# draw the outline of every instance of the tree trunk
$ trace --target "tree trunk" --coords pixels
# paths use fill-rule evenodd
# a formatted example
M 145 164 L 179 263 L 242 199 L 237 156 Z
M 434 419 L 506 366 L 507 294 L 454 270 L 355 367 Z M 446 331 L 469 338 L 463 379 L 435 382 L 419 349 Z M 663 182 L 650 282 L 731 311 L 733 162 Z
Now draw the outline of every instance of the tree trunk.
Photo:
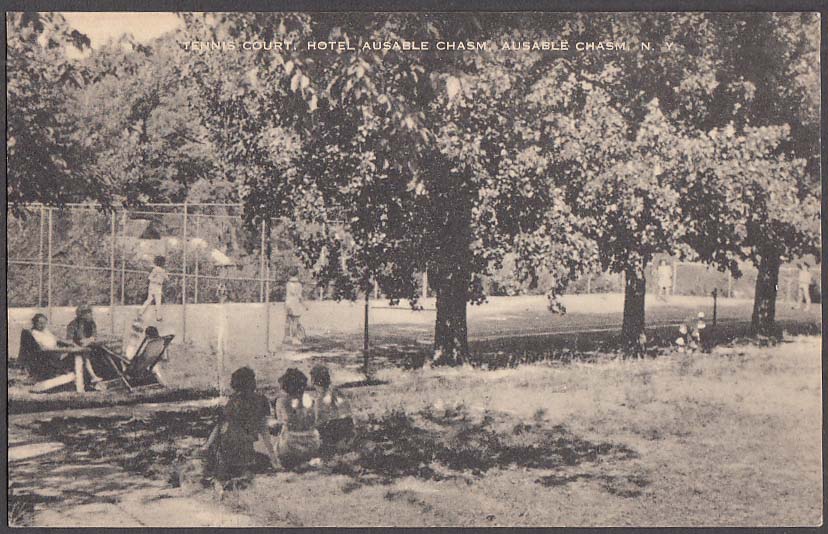
M 645 303 L 646 283 L 643 266 L 635 266 L 627 269 L 625 273 L 625 284 L 622 335 L 626 347 L 638 347 L 640 338 L 644 334 L 645 316 Z
M 435 329 L 433 364 L 438 365 L 461 365 L 466 359 L 468 355 L 467 310 L 469 278 L 469 274 L 462 269 L 455 267 L 444 273 L 434 273 L 429 275 L 429 281 L 436 295 L 436 303 L 437 313 Z
M 751 330 L 754 335 L 774 336 L 778 333 L 775 323 L 775 307 L 778 289 L 778 282 L 780 267 L 780 256 L 778 252 L 772 249 L 767 249 L 760 257 L 755 289 L 754 305 L 751 326 Z

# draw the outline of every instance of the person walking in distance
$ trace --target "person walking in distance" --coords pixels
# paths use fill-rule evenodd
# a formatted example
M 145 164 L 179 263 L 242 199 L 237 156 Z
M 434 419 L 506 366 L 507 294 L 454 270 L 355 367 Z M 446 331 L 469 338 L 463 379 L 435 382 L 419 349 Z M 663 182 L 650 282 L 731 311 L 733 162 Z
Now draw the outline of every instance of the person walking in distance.
M 812 279 L 812 276 L 809 270 L 809 265 L 806 261 L 802 263 L 798 264 L 798 293 L 797 304 L 802 310 L 809 311 L 811 304 L 810 287 Z
M 286 284 L 285 293 L 286 320 L 285 329 L 284 342 L 296 345 L 301 345 L 303 339 L 301 322 L 302 308 L 307 309 L 302 294 L 302 285 L 298 278 L 298 270 L 294 267 L 291 271 L 291 276 Z
M 672 268 L 665 259 L 661 259 L 657 269 L 658 291 L 658 298 L 666 302 L 668 294 L 672 292 Z
M 162 321 L 161 312 L 161 306 L 163 295 L 163 289 L 164 283 L 168 280 L 169 276 L 165 269 L 165 258 L 162 256 L 156 256 L 154 260 L 154 266 L 149 274 L 148 281 L 148 293 L 147 298 L 141 309 L 140 314 L 143 315 L 152 302 L 155 304 L 156 316 L 156 321 Z

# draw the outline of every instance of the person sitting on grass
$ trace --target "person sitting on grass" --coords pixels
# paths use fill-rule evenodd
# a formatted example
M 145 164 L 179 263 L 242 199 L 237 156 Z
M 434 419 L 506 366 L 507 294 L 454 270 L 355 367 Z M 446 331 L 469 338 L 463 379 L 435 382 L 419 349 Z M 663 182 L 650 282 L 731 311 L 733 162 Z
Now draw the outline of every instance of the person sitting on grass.
M 323 365 L 316 365 L 311 370 L 311 381 L 316 393 L 316 398 L 314 403 L 315 411 L 316 427 L 319 432 L 322 450 L 330 453 L 347 446 L 354 434 L 354 423 L 351 415 L 350 404 L 346 397 L 331 385 L 331 378 L 329 369 Z
M 124 344 L 124 355 L 128 360 L 132 360 L 135 356 L 145 336 L 145 331 L 143 325 L 142 315 L 139 313 L 134 320 L 131 325 Z
M 281 423 L 281 428 L 277 438 L 276 453 L 280 463 L 284 468 L 291 469 L 297 467 L 310 460 L 316 461 L 320 448 L 320 440 L 319 433 L 315 426 L 314 397 L 304 392 L 308 381 L 305 374 L 294 368 L 290 368 L 279 378 L 279 383 L 285 395 L 278 398 L 276 402 L 276 420 Z
M 248 367 L 240 367 L 231 376 L 231 386 L 233 392 L 221 413 L 220 420 L 214 428 L 201 452 L 206 456 L 206 474 L 214 479 L 223 488 L 226 483 L 234 479 L 250 479 L 254 471 L 263 468 L 264 456 L 254 451 L 254 444 L 259 439 L 263 440 L 267 449 L 270 463 L 276 467 L 277 462 L 267 428 L 267 419 L 271 413 L 269 402 L 265 396 L 256 392 L 256 383 L 255 372 Z

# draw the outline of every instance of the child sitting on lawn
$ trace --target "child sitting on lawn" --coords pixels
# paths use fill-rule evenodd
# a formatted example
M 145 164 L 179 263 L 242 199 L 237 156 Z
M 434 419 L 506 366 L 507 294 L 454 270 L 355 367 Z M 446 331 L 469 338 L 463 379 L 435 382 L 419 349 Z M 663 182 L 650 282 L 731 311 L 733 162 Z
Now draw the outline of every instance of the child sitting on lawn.
M 349 403 L 347 398 L 331 385 L 331 378 L 329 369 L 323 365 L 318 365 L 311 368 L 311 382 L 316 391 L 315 408 L 316 425 L 320 435 L 322 449 L 327 452 L 332 452 L 347 445 L 353 436 L 354 426 Z
M 144 330 L 142 318 L 140 312 L 133 321 L 127 334 L 124 344 L 124 355 L 127 359 L 132 360 L 136 354 L 144 338 Z
M 221 414 L 220 420 L 209 437 L 203 451 L 207 457 L 207 474 L 212 476 L 222 485 L 233 478 L 249 478 L 255 469 L 262 466 L 262 455 L 254 451 L 254 443 L 261 438 L 265 443 L 270 459 L 271 464 L 276 465 L 276 458 L 267 427 L 267 419 L 271 412 L 269 401 L 262 395 L 256 392 L 256 382 L 254 370 L 242 366 L 231 375 L 231 385 L 233 392 Z
M 320 447 L 319 433 L 315 427 L 315 420 L 314 401 L 313 397 L 305 392 L 308 380 L 305 374 L 294 368 L 290 368 L 279 378 L 279 383 L 285 395 L 276 400 L 276 418 L 282 424 L 277 440 L 276 453 L 280 463 L 284 467 L 290 469 L 317 457 Z

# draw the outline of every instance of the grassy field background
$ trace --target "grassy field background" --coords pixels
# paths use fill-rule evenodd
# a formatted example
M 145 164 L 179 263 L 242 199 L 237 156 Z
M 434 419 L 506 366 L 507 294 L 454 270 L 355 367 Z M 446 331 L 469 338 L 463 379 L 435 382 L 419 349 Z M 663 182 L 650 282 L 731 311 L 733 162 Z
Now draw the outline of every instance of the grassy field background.
M 620 315 L 623 309 L 623 295 L 618 293 L 584 295 L 563 295 L 562 300 L 568 313 L 562 315 L 548 312 L 546 297 L 539 296 L 490 297 L 485 304 L 468 306 L 469 330 L 471 338 L 583 330 L 620 325 Z M 247 357 L 284 353 L 282 344 L 285 316 L 283 304 L 227 303 L 229 323 L 228 351 Z M 219 309 L 217 304 L 186 305 L 186 326 L 183 307 L 177 304 L 164 304 L 162 323 L 155 322 L 152 308 L 145 314 L 145 324 L 157 326 L 162 335 L 176 334 L 172 347 L 174 354 L 210 352 L 216 337 L 216 319 Z M 436 315 L 434 298 L 429 298 L 420 303 L 425 309 L 413 312 L 405 302 L 393 307 L 384 300 L 371 300 L 369 320 L 371 335 L 426 341 L 431 339 Z M 363 330 L 363 302 L 310 301 L 302 321 L 309 336 L 319 339 L 357 337 L 361 338 Z M 648 324 L 684 318 L 688 314 L 703 310 L 711 319 L 713 308 L 712 297 L 676 296 L 663 303 L 652 295 L 646 295 L 646 317 Z M 139 306 L 92 307 L 100 335 L 121 341 L 138 312 Z M 48 311 L 40 308 L 9 308 L 8 313 L 8 351 L 12 359 L 18 357 L 20 330 L 29 327 L 34 313 Z M 718 316 L 724 319 L 749 319 L 752 308 L 752 299 L 718 299 Z M 75 307 L 54 307 L 50 327 L 57 335 L 65 335 L 66 325 L 74 318 Z M 801 316 L 791 308 L 791 303 L 779 299 L 777 307 L 780 318 Z M 819 315 L 818 305 L 812 305 L 812 315 Z M 268 331 L 270 342 L 266 343 Z
M 169 386 L 180 391 L 180 399 L 197 398 L 229 387 L 229 375 L 236 368 L 246 364 L 255 370 L 261 387 L 275 393 L 278 377 L 289 367 L 297 367 L 306 372 L 317 363 L 329 365 L 346 383 L 362 380 L 362 309 L 358 303 L 310 302 L 305 322 L 309 337 L 305 346 L 298 348 L 282 345 L 283 313 L 278 304 L 273 305 L 271 332 L 278 337 L 268 353 L 264 351 L 262 334 L 263 306 L 255 304 L 230 304 L 230 335 L 221 373 L 219 360 L 211 345 L 215 332 L 215 323 L 209 319 L 216 305 L 188 306 L 188 343 L 181 342 L 180 306 L 169 305 L 159 329 L 162 334 L 174 333 L 177 337 L 171 346 L 169 360 L 160 364 Z M 618 294 L 564 296 L 567 314 L 553 314 L 546 309 L 546 298 L 537 296 L 494 297 L 486 304 L 469 307 L 469 326 L 472 357 L 496 365 L 545 359 L 586 359 L 614 344 L 620 327 L 623 296 Z M 371 371 L 384 368 L 416 365 L 428 356 L 432 340 L 435 314 L 432 300 L 426 300 L 422 311 L 413 311 L 406 305 L 391 307 L 384 301 L 373 301 L 370 313 Z M 124 395 L 96 393 L 48 395 L 28 393 L 30 385 L 21 373 L 12 372 L 8 395 L 11 412 L 56 409 L 60 403 L 67 407 L 93 406 L 153 399 Z M 676 336 L 676 322 L 693 318 L 698 311 L 706 312 L 708 325 L 712 326 L 712 299 L 704 297 L 672 297 L 667 303 L 648 296 L 646 317 L 649 335 L 654 343 L 667 344 Z M 720 333 L 744 334 L 750 317 L 752 301 L 720 298 L 717 311 Z M 780 300 L 776 314 L 783 326 L 796 332 L 819 333 L 821 313 L 815 305 L 807 312 L 796 310 Z M 11 309 L 9 313 L 9 352 L 16 356 L 16 341 L 30 314 L 31 310 Z M 72 318 L 74 310 L 54 308 L 53 330 L 59 333 L 61 323 Z M 101 333 L 106 333 L 107 309 L 94 310 Z M 132 310 L 116 309 L 117 314 L 128 317 Z M 173 400 L 169 393 L 163 393 L 160 400 Z

